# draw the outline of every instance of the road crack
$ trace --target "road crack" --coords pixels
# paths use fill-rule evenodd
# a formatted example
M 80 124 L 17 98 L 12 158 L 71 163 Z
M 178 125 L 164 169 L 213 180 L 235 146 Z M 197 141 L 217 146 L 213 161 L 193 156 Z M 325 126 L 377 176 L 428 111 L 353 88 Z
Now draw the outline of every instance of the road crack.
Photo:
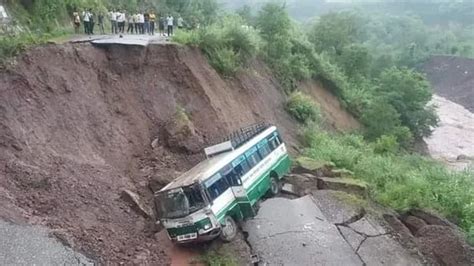
M 290 231 L 287 231 L 279 233 L 278 233 L 271 235 L 260 238 L 257 240 L 261 240 L 270 238 L 278 236 L 287 234 L 300 233 L 305 233 L 309 231 L 313 231 L 311 230 L 294 230 Z
M 348 219 L 340 223 L 335 223 L 336 226 L 344 226 L 348 227 L 351 224 L 358 221 L 363 218 L 366 214 L 366 212 L 364 208 L 362 208 L 359 213 L 356 214 L 352 216 Z
M 336 227 L 339 233 L 344 240 L 351 248 L 354 252 L 355 255 L 357 256 L 364 266 L 367 264 L 365 262 L 358 252 L 361 246 L 365 241 L 367 238 L 368 237 L 364 237 L 364 238 L 359 244 L 357 248 L 358 249 L 354 249 L 348 240 L 344 235 L 340 229 L 340 227 L 336 225 Z M 346 225 L 345 227 L 347 227 Z

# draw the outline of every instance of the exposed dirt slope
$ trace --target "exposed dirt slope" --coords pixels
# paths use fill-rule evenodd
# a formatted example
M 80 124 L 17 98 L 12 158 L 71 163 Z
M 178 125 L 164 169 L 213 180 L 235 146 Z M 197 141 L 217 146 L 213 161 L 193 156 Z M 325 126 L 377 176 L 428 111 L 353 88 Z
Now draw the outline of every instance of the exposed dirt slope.
M 150 195 L 147 186 L 150 178 L 160 181 L 174 178 L 178 171 L 183 171 L 201 159 L 201 155 L 189 155 L 190 150 L 168 147 L 167 125 L 172 121 L 178 106 L 184 108 L 193 124 L 193 133 L 199 145 L 204 145 L 207 139 L 219 136 L 236 127 L 263 120 L 283 125 L 282 132 L 291 141 L 295 136 L 289 131 L 295 126 L 281 108 L 284 98 L 267 73 L 254 73 L 248 79 L 254 83 L 248 84 L 245 76 L 235 81 L 232 88 L 213 71 L 199 52 L 171 45 L 154 45 L 147 48 L 118 46 L 95 48 L 88 44 L 38 47 L 20 57 L 16 65 L 0 73 L 0 124 L 0 191 L 0 215 L 6 218 L 44 224 L 73 236 L 73 241 L 90 256 L 115 262 L 134 260 L 138 262 L 163 263 L 166 259 L 152 233 L 148 232 L 149 222 L 132 211 L 120 197 L 122 190 L 126 188 Z M 150 144 L 157 137 L 156 149 L 152 150 Z
M 291 147 L 296 143 L 296 125 L 283 108 L 285 97 L 265 66 L 257 62 L 230 81 L 222 80 L 199 51 L 170 44 L 152 45 L 146 48 L 114 45 L 100 48 L 87 44 L 67 44 L 62 46 L 52 45 L 36 48 L 17 58 L 15 64 L 0 72 L 0 218 L 21 222 L 46 225 L 58 231 L 56 235 L 75 248 L 100 261 L 160 264 L 166 263 L 168 259 L 154 233 L 152 221 L 135 213 L 121 196 L 123 189 L 135 191 L 147 200 L 152 197 L 150 187 L 157 188 L 201 160 L 200 148 L 236 128 L 261 121 L 277 124 Z M 175 110 L 183 108 L 185 112 L 185 130 L 180 129 Z
M 335 129 L 339 131 L 349 131 L 359 129 L 361 126 L 359 122 L 349 113 L 345 110 L 338 98 L 328 91 L 329 90 L 324 89 L 322 85 L 315 82 L 306 82 L 300 85 L 300 89 L 311 96 L 317 102 L 324 117 L 326 123 L 330 128 Z
M 426 73 L 429 80 L 433 86 L 436 94 L 461 105 L 472 112 L 474 112 L 474 59 L 470 59 L 466 58 L 449 56 L 434 56 L 423 65 L 422 71 Z

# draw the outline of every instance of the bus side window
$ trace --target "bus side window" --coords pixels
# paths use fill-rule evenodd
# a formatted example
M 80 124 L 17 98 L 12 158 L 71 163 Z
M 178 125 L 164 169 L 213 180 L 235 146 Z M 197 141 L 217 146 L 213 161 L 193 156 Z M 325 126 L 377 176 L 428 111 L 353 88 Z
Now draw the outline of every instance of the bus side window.
M 257 151 L 258 151 L 256 147 L 253 147 L 245 154 L 248 162 L 251 168 L 258 164 L 261 160 L 262 159 Z
M 220 179 L 215 182 L 209 187 L 208 186 L 208 191 L 212 199 L 213 200 L 220 196 L 223 193 L 230 187 L 225 177 L 221 177 Z
M 240 156 L 240 157 L 233 161 L 231 165 L 233 166 L 234 170 L 234 171 L 238 176 L 239 177 L 243 177 L 250 169 L 250 167 L 244 155 Z
M 240 186 L 241 184 L 240 177 L 233 167 L 232 168 L 232 164 L 230 164 L 226 166 L 221 170 L 221 175 L 225 177 L 226 178 L 229 185 L 232 186 Z
M 278 133 L 276 132 L 274 132 L 273 135 L 272 135 L 267 138 L 269 145 L 269 146 L 272 151 L 276 149 L 281 143 L 281 140 Z
M 267 139 L 263 139 L 258 145 L 258 151 L 263 159 L 264 158 L 271 152 L 268 142 L 268 140 Z

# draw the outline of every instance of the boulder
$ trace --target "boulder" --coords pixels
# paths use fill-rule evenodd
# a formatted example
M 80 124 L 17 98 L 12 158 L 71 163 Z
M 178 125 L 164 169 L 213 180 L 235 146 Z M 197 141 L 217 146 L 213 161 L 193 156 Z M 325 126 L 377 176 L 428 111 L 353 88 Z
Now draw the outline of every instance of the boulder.
M 294 185 L 289 183 L 284 183 L 282 187 L 281 192 L 287 194 L 297 196 L 299 196 L 299 193 Z
M 298 157 L 295 161 L 295 166 L 292 172 L 296 174 L 311 174 L 317 177 L 330 176 L 331 176 L 331 172 L 335 165 L 332 162 L 316 160 L 313 159 L 308 157 Z
M 167 147 L 173 150 L 182 152 L 193 153 L 197 153 L 201 151 L 203 147 L 204 143 L 203 139 L 197 132 L 192 122 L 182 110 L 178 110 L 174 116 L 167 122 L 164 128 L 164 134 L 165 140 Z
M 122 192 L 122 198 L 130 204 L 132 205 L 132 209 L 138 213 L 139 214 L 146 218 L 153 218 L 153 210 L 142 201 L 141 200 L 139 195 L 125 188 Z

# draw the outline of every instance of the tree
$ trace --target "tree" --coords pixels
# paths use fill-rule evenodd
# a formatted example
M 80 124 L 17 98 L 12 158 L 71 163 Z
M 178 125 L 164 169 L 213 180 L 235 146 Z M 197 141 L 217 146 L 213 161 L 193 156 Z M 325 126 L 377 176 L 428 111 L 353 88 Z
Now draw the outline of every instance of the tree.
M 314 26 L 310 33 L 310 40 L 315 46 L 316 52 L 321 52 L 325 51 L 339 55 L 343 52 L 343 48 L 348 45 L 355 42 L 361 38 L 362 34 L 362 18 L 351 12 L 342 12 L 336 13 L 332 12 L 321 16 L 320 20 Z
M 402 125 L 408 127 L 414 136 L 418 138 L 424 137 L 430 135 L 432 128 L 436 126 L 438 121 L 436 114 L 433 108 L 428 108 L 426 104 L 431 100 L 432 94 L 431 88 L 428 82 L 423 75 L 407 68 L 399 68 L 393 67 L 382 72 L 376 92 L 390 105 L 398 112 L 400 119 Z
M 371 63 L 371 58 L 369 52 L 367 48 L 361 45 L 354 44 L 349 46 L 344 47 L 340 56 L 338 56 L 337 60 L 339 64 L 345 72 L 349 78 L 357 78 L 369 76 L 369 72 Z
M 269 42 L 276 38 L 280 38 L 281 37 L 289 34 L 291 26 L 291 21 L 285 9 L 285 6 L 274 3 L 270 3 L 263 6 L 258 15 L 257 20 L 257 25 L 261 32 L 263 39 Z
M 252 14 L 252 10 L 250 6 L 248 5 L 244 5 L 235 12 L 244 20 L 244 21 L 250 25 L 253 25 L 254 23 L 254 18 Z

